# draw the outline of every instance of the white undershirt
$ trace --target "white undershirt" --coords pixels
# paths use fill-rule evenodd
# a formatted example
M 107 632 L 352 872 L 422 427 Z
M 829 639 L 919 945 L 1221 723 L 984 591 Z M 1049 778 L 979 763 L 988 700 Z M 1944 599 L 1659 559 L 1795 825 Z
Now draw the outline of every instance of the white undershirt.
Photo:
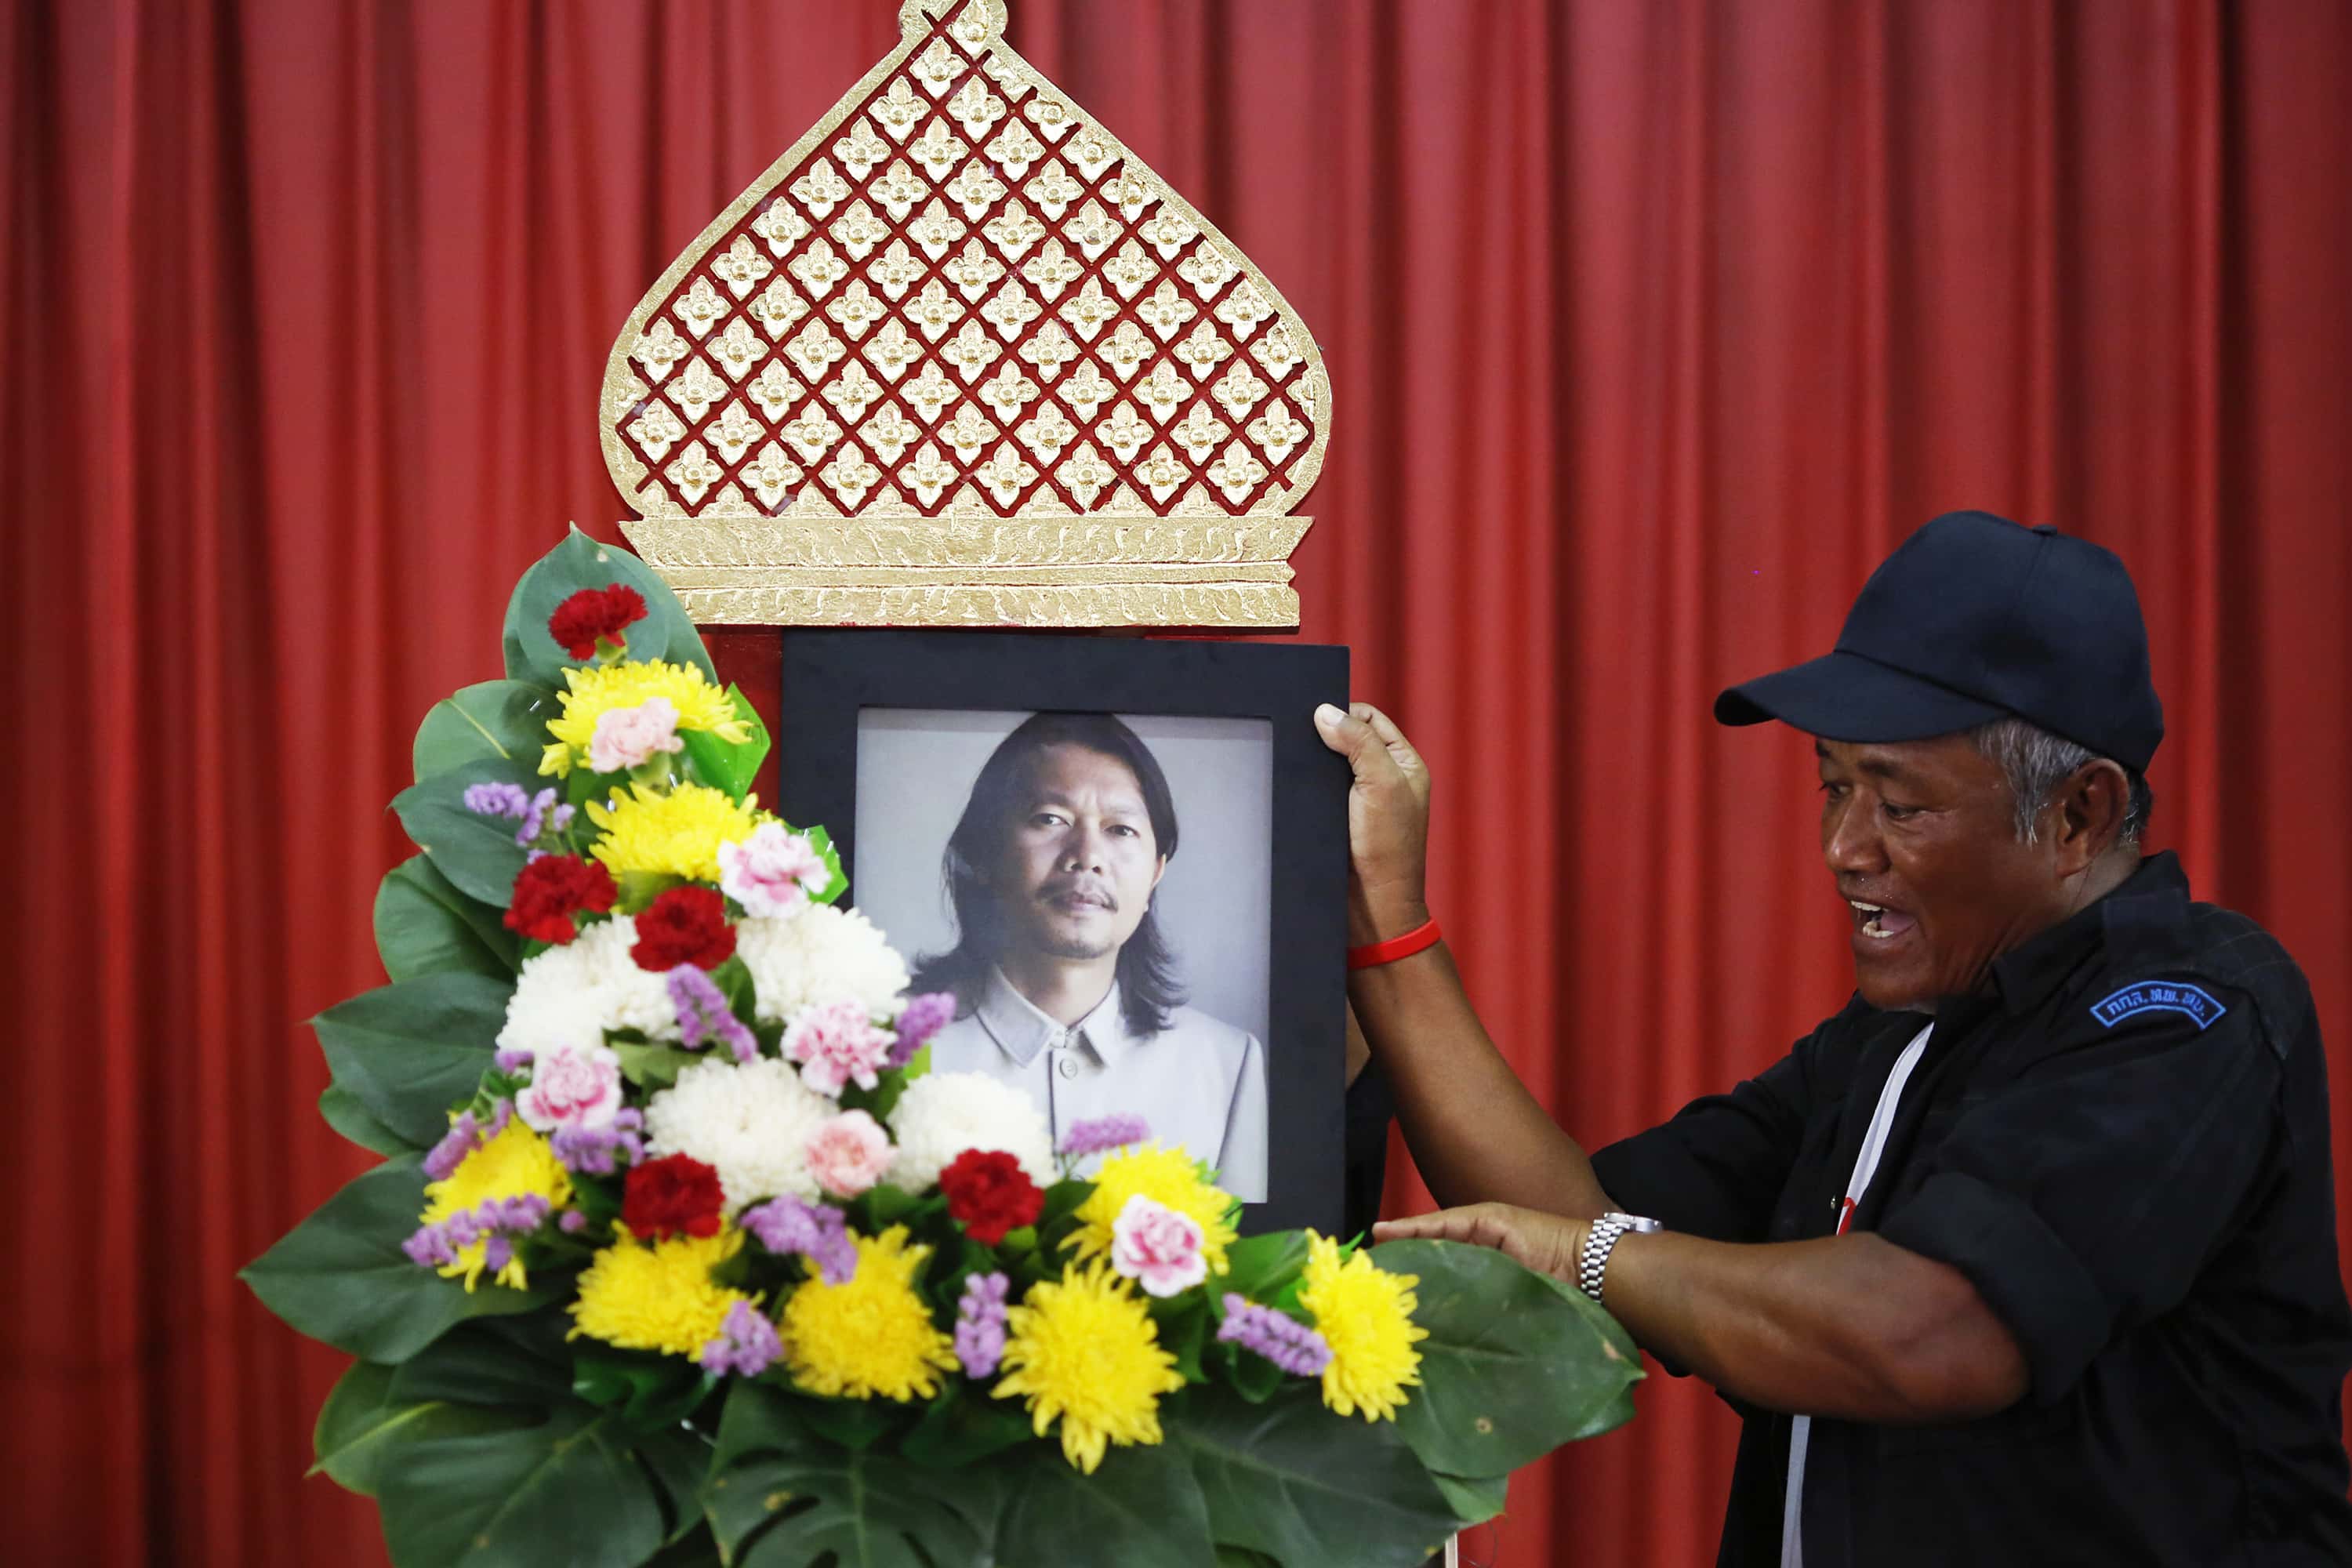
M 1906 1080 L 1923 1054 L 1933 1028 L 1932 1021 L 1909 1042 L 1894 1066 L 1882 1090 L 1846 1189 L 1838 1221 L 1840 1234 L 1874 1174 Z M 1784 1505 L 1781 1568 L 1802 1568 L 1801 1531 L 1801 1488 L 1810 1436 L 1811 1416 L 1801 1415 L 1793 1417 Z

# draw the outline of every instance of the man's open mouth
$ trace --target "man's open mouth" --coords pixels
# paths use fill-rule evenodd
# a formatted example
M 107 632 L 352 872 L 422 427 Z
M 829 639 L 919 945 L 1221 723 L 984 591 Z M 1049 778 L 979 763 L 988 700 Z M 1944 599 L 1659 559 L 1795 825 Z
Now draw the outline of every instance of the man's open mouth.
M 1907 912 L 1849 899 L 1860 932 L 1874 940 L 1890 941 L 1906 932 L 1916 925 L 1916 917 Z

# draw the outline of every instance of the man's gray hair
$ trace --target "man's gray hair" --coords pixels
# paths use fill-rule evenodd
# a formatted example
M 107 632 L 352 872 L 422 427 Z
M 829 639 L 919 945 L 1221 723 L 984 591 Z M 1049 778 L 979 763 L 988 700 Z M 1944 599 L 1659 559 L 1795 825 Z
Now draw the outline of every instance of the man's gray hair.
M 2013 798 L 2016 835 L 2021 843 L 2033 844 L 2038 837 L 2038 816 L 2066 780 L 2085 764 L 2104 759 L 2089 749 L 2044 730 L 2021 718 L 2009 717 L 1980 725 L 1969 733 L 1979 752 L 2001 766 Z M 2137 846 L 2153 810 L 2153 795 L 2142 773 L 2125 767 L 2128 789 L 2126 811 L 2117 839 L 2118 846 Z

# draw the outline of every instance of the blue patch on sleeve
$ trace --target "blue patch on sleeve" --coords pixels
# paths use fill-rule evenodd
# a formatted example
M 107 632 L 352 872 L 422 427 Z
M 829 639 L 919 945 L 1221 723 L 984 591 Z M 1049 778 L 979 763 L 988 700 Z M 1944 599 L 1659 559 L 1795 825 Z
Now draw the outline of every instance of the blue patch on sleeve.
M 2226 1007 L 2200 987 L 2180 982 L 2143 982 L 2121 988 L 2090 1008 L 2091 1014 L 2108 1029 L 2131 1017 L 2152 1011 L 2169 1011 L 2188 1016 L 2202 1031 L 2225 1013 Z

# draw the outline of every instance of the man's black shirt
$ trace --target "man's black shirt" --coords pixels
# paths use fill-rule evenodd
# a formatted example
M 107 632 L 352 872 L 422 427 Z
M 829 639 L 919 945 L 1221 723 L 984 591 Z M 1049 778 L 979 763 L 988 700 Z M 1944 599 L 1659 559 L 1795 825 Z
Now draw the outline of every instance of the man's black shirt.
M 2109 896 L 2000 958 L 1987 993 L 1938 1003 L 1927 1047 L 1906 1088 L 1880 1163 L 1850 1224 L 1961 1270 L 2017 1338 L 2032 1373 L 2022 1402 L 1983 1420 L 1919 1427 L 1813 1421 L 1801 1497 L 1804 1568 L 2048 1563 L 2269 1567 L 2352 1563 L 2340 1394 L 2352 1361 L 2352 1321 L 2338 1268 L 2325 1058 L 2308 986 L 2284 948 L 2248 919 L 2191 900 L 2176 859 L 2160 854 Z M 1831 1235 L 1868 1124 L 1895 1060 L 1928 1018 L 1874 1011 L 1856 999 L 1760 1076 L 1592 1157 L 1612 1200 L 1686 1233 L 1726 1241 L 1793 1240 Z M 1745 1422 L 1719 1559 L 1722 1568 L 1777 1568 L 1791 1418 L 1740 1405 Z

